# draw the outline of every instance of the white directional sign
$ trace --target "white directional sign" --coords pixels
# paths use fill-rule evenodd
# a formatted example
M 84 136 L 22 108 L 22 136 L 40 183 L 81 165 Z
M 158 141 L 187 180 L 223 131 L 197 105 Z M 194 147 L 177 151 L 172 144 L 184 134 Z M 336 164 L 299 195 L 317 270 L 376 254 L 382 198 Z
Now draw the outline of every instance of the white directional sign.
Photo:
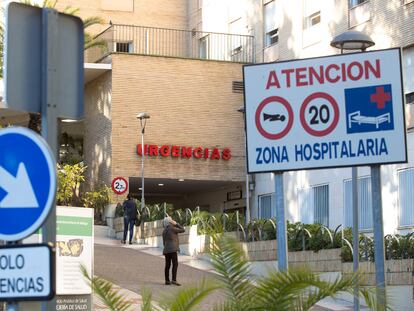
M 245 99 L 247 136 L 248 172 L 284 171 L 290 170 L 390 163 L 402 163 L 407 161 L 406 136 L 401 75 L 401 62 L 400 49 L 384 50 L 282 62 L 244 66 Z
M 0 240 L 15 241 L 22 239 L 36 231 L 42 224 L 46 218 L 52 205 L 56 191 L 56 164 L 48 146 L 41 136 L 26 128 L 14 127 L 4 129 L 0 130 Z
M 54 293 L 53 274 L 54 272 L 52 252 L 48 245 L 36 244 L 31 245 L 18 245 L 14 246 L 0 247 L 0 301 L 40 300 L 48 300 L 52 298 Z

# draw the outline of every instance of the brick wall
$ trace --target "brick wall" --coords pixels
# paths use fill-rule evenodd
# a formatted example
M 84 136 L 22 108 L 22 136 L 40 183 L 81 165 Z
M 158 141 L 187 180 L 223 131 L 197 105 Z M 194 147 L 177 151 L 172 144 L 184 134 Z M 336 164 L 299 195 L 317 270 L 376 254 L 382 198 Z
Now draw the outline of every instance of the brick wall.
M 110 21 L 115 24 L 124 24 L 181 29 L 187 29 L 187 1 L 183 0 L 147 0 L 143 1 L 133 0 L 133 12 L 113 10 L 102 10 L 108 7 L 108 2 L 104 0 L 59 0 L 57 6 L 58 9 L 62 10 L 68 6 L 79 9 L 78 15 L 83 18 L 94 16 L 99 16 L 103 18 L 106 24 L 105 26 L 98 26 L 87 30 L 97 33 L 107 27 Z M 119 5 L 120 10 L 124 10 L 125 6 L 122 2 Z M 111 0 L 114 2 L 111 6 L 116 8 L 116 0 Z
M 111 152 L 112 148 L 111 137 L 111 130 L 112 126 L 111 115 L 111 103 L 112 89 L 111 72 L 108 72 L 85 86 L 85 118 L 84 123 L 85 127 L 84 140 L 84 160 L 87 167 L 86 182 L 89 188 L 93 188 L 93 186 L 102 183 L 109 185 L 111 181 L 110 168 L 111 170 Z
M 209 180 L 243 181 L 245 169 L 244 144 L 244 132 L 242 116 L 237 110 L 243 102 L 242 94 L 232 93 L 232 80 L 242 80 L 242 66 L 236 63 L 232 63 L 132 55 L 112 54 L 112 65 L 112 176 L 140 176 L 140 158 L 136 152 L 136 146 L 141 139 L 139 122 L 136 118 L 137 113 L 144 111 L 150 114 L 145 135 L 145 144 L 214 147 L 231 149 L 232 157 L 230 161 L 197 159 L 186 159 L 166 157 L 147 158 L 145 166 L 145 177 L 162 178 L 177 178 Z

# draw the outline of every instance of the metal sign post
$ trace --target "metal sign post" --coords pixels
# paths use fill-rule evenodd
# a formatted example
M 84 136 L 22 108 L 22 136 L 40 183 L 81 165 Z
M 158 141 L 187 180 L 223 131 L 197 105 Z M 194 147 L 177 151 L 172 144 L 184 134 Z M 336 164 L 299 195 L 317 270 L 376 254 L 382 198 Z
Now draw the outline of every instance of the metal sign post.
M 275 180 L 275 186 L 276 208 L 277 234 L 277 251 L 278 267 L 279 271 L 288 271 L 288 259 L 287 236 L 286 223 L 285 212 L 284 197 L 283 176 L 283 172 L 274 172 Z
M 385 259 L 384 240 L 383 219 L 381 187 L 381 174 L 380 165 L 371 165 L 371 177 L 372 199 L 373 220 L 374 238 L 375 273 L 376 279 L 376 291 L 378 307 L 378 310 L 385 310 L 386 302 L 386 294 L 385 271 Z
M 56 85 L 58 60 L 57 59 L 58 18 L 58 11 L 50 9 L 42 9 L 42 43 L 41 47 L 42 65 L 42 90 L 41 95 L 42 101 L 41 105 L 42 111 L 42 135 L 46 140 L 52 150 L 53 155 L 57 157 L 58 144 L 57 140 L 58 136 L 57 113 L 57 89 Z M 42 243 L 50 243 L 54 248 L 56 241 L 56 202 L 54 200 L 50 214 L 42 228 Z M 54 300 L 42 303 L 42 311 L 53 310 L 57 308 Z
M 356 273 L 359 268 L 359 218 L 358 195 L 358 185 L 357 181 L 358 173 L 357 167 L 353 166 L 352 169 L 352 214 L 353 218 L 352 222 L 353 226 L 352 225 L 353 245 L 353 272 Z M 359 311 L 360 307 L 359 298 L 359 281 L 357 281 L 354 288 L 354 310 Z

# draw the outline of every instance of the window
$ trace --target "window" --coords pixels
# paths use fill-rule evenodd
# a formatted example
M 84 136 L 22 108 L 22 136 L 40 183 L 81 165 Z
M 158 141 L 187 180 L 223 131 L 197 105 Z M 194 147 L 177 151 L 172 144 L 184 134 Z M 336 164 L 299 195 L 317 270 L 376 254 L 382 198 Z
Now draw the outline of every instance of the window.
M 208 42 L 209 36 L 207 35 L 199 39 L 199 57 L 202 59 L 207 59 L 208 57 Z
M 359 225 L 359 230 L 371 230 L 373 226 L 372 213 L 371 183 L 370 177 L 364 177 L 357 180 L 358 194 Z M 352 219 L 353 215 L 352 210 L 352 180 L 345 180 L 344 183 L 344 213 L 345 227 L 352 227 Z
M 406 102 L 406 104 L 414 104 L 414 92 L 410 92 L 412 93 L 405 94 Z
M 302 189 L 298 189 L 298 195 L 299 217 L 301 222 L 309 224 L 314 223 L 319 223 L 328 226 L 329 224 L 329 185 L 320 185 Z
M 272 218 L 272 207 L 273 199 L 271 194 L 266 194 L 268 195 L 263 195 L 259 196 L 259 218 L 262 219 L 267 219 Z
M 305 0 L 304 5 L 304 23 L 303 25 L 304 29 L 308 29 L 321 23 L 321 6 L 320 1 L 314 0 Z
M 271 45 L 277 43 L 278 43 L 278 39 L 279 31 L 278 29 L 275 29 L 273 30 L 268 33 L 267 34 L 269 41 L 269 45 Z
M 269 46 L 278 42 L 279 29 L 278 22 L 278 14 L 277 16 L 278 11 L 276 3 L 276 0 L 268 2 L 264 6 L 264 23 L 265 43 L 265 47 Z
M 305 20 L 304 25 L 305 29 L 307 29 L 320 23 L 321 20 L 320 11 L 314 13 L 309 16 L 305 17 Z
M 414 46 L 406 48 L 404 48 L 402 54 L 402 63 L 404 87 L 404 91 L 406 95 L 406 103 L 413 103 L 414 101 L 414 50 Z
M 410 226 L 414 225 L 414 194 L 413 190 L 414 184 L 414 168 L 409 168 L 411 169 L 402 170 L 398 172 L 398 178 L 399 186 L 398 190 L 399 208 L 399 226 Z
M 115 52 L 132 53 L 132 42 L 115 42 Z
M 352 8 L 358 5 L 368 1 L 369 0 L 349 0 L 349 8 Z

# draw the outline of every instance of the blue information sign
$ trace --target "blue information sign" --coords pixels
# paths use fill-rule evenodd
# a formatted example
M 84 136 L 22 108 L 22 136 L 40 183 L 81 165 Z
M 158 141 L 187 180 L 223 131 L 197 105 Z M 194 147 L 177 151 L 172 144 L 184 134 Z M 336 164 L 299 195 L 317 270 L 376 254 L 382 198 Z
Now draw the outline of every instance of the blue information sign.
M 0 240 L 12 241 L 16 241 L 24 238 L 35 232 L 43 223 L 46 219 L 53 204 L 56 192 L 56 163 L 52 154 L 47 144 L 43 138 L 34 132 L 28 129 L 19 127 L 12 127 L 0 130 Z

